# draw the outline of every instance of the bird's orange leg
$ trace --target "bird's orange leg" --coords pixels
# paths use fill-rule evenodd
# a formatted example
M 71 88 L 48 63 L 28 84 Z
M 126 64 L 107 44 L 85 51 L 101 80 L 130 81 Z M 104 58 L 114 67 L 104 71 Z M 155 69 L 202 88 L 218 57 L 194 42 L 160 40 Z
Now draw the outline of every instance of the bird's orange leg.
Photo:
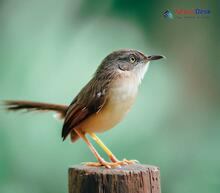
M 92 132 L 88 132 L 89 134 L 92 138 L 106 153 L 111 161 L 116 164 L 121 165 L 133 164 L 139 162 L 136 160 L 128 160 L 124 159 L 121 161 L 119 161 L 116 157 L 106 146 L 99 138 L 96 134 Z
M 94 147 L 86 137 L 85 134 L 80 131 L 81 130 L 75 129 L 75 131 L 79 136 L 80 137 L 84 140 L 90 149 L 97 159 L 98 161 L 98 163 L 92 162 L 85 163 L 87 164 L 85 165 L 92 166 L 105 166 L 107 168 L 115 167 L 120 166 L 119 164 L 115 164 L 113 163 L 107 162 L 102 158 Z

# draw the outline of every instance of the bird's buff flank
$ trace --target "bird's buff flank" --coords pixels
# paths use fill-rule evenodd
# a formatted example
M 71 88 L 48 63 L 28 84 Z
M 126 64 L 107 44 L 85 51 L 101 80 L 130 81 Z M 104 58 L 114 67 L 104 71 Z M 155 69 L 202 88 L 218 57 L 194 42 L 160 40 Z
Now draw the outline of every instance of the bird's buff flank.
M 82 138 L 88 146 L 99 162 L 97 163 L 90 162 L 86 165 L 97 166 L 104 166 L 108 168 L 135 163 L 135 160 L 125 160 L 119 161 L 113 154 L 95 134 L 97 132 L 103 132 L 114 127 L 118 123 L 120 122 L 130 109 L 135 100 L 138 92 L 138 88 L 149 66 L 150 61 L 157 60 L 165 57 L 160 55 L 147 56 L 140 52 L 135 50 L 118 50 L 110 54 L 103 60 L 92 78 L 81 90 L 69 106 L 44 103 L 25 101 L 5 101 L 5 104 L 8 110 L 22 110 L 20 109 L 43 111 L 56 111 L 64 121 L 62 132 L 62 137 L 64 141 L 69 134 L 72 142 L 76 141 L 78 138 Z M 111 162 L 105 161 L 99 154 L 87 138 L 85 134 L 89 134 L 94 140 L 106 153 L 111 161 Z

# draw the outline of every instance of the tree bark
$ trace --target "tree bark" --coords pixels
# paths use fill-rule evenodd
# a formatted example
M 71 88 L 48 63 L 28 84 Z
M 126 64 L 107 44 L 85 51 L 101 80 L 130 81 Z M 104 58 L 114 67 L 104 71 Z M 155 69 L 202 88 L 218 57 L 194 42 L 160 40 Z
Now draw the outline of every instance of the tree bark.
M 69 168 L 69 193 L 161 193 L 160 182 L 160 173 L 159 168 L 155 166 L 136 164 L 130 164 L 132 165 L 123 166 L 120 168 L 107 169 L 103 167 L 94 167 L 78 165 Z

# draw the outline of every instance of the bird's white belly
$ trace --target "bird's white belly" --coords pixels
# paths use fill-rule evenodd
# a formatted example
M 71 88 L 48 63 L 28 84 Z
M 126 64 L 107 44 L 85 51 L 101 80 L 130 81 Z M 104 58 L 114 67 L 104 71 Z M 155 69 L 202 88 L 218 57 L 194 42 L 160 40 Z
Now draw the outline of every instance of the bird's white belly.
M 80 126 L 84 131 L 101 132 L 103 132 L 113 127 L 122 120 L 122 118 L 126 115 L 133 103 L 136 97 L 137 91 L 137 85 L 133 82 L 129 83 L 128 81 L 124 82 L 121 82 L 113 87 L 112 87 L 108 98 L 107 104 L 105 104 L 103 108 L 97 113 L 91 116 L 83 122 Z

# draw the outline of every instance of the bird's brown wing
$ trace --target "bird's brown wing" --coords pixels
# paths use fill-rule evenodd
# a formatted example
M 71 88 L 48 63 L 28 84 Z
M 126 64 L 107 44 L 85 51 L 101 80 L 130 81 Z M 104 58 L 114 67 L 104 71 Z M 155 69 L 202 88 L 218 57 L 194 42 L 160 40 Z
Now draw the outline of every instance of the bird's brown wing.
M 71 131 L 74 128 L 91 115 L 91 114 L 96 113 L 103 107 L 106 101 L 106 95 L 105 90 L 100 87 L 97 86 L 93 80 L 91 80 L 80 92 L 70 105 L 67 112 L 62 130 L 62 137 L 64 141 L 68 135 Z

